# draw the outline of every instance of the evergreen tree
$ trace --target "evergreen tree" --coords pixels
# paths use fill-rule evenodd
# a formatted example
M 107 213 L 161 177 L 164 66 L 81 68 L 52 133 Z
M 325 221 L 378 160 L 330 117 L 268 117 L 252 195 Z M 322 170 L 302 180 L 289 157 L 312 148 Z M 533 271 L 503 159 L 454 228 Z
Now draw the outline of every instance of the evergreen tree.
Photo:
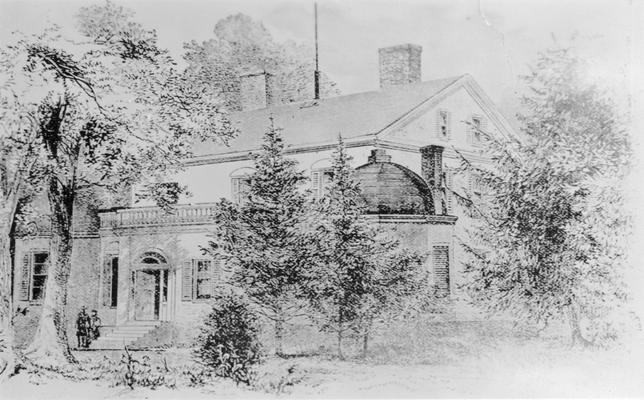
M 310 235 L 308 249 L 313 251 L 307 258 L 316 260 L 315 267 L 307 269 L 308 297 L 315 312 L 315 317 L 322 330 L 336 334 L 338 356 L 342 358 L 342 340 L 348 332 L 358 332 L 363 338 L 364 354 L 367 350 L 367 341 L 374 322 L 385 315 L 387 311 L 403 305 L 410 295 L 422 285 L 421 258 L 418 254 L 401 249 L 397 241 L 382 240 L 377 230 L 367 221 L 361 191 L 350 166 L 351 157 L 347 154 L 341 136 L 333 158 L 332 176 L 325 195 L 319 203 L 313 223 L 316 229 Z
M 522 141 L 501 142 L 486 134 L 494 162 L 488 166 L 476 166 L 464 160 L 464 168 L 477 175 L 484 189 L 481 195 L 466 195 L 475 223 L 470 242 L 479 244 L 465 247 L 469 256 L 465 268 L 470 278 L 468 288 L 474 299 L 491 311 L 509 311 L 519 320 L 546 325 L 554 320 L 566 320 L 570 326 L 573 343 L 599 342 L 614 335 L 609 316 L 620 307 L 627 295 L 621 276 L 625 266 L 625 247 L 630 226 L 628 216 L 624 213 L 619 181 L 628 171 L 630 150 L 628 137 L 606 93 L 582 79 L 583 63 L 566 49 L 557 48 L 542 54 L 533 73 L 525 78 L 532 93 L 523 100 L 527 111 L 521 118 L 525 137 Z
M 296 299 L 301 288 L 302 270 L 307 261 L 302 255 L 303 222 L 306 214 L 306 195 L 301 189 L 301 185 L 306 179 L 302 172 L 296 170 L 296 161 L 283 157 L 284 145 L 280 130 L 274 126 L 271 118 L 271 124 L 265 135 L 261 150 L 253 156 L 255 170 L 248 178 L 249 187 L 247 196 L 239 206 L 222 199 L 217 218 L 218 227 L 212 236 L 209 251 L 214 254 L 227 260 L 234 272 L 232 280 L 235 286 L 242 288 L 259 313 L 273 322 L 277 355 L 282 353 L 284 325 L 299 313 L 300 307 Z

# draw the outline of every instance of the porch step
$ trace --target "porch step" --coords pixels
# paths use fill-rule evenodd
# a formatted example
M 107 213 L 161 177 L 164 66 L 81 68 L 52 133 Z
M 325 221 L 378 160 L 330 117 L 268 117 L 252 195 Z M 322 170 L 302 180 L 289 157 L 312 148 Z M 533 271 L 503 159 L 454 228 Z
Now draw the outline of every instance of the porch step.
M 122 325 L 111 327 L 104 327 L 107 329 L 102 329 L 102 335 L 96 340 L 91 342 L 90 349 L 113 350 L 124 349 L 124 347 L 132 343 L 155 329 L 160 325 L 160 321 L 129 321 Z

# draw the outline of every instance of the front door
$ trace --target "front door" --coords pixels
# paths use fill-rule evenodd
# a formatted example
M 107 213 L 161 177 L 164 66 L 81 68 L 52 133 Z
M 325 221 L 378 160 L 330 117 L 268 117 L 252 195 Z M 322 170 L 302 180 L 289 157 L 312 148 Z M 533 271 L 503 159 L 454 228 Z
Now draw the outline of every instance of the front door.
M 137 270 L 134 285 L 134 320 L 159 320 L 161 287 L 161 270 L 144 270 Z

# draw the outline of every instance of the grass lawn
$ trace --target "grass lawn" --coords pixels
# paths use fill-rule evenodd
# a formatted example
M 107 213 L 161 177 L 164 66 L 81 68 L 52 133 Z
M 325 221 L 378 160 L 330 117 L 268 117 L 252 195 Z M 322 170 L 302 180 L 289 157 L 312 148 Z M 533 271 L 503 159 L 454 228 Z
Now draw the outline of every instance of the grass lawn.
M 1 399 L 46 398 L 186 398 L 291 396 L 298 397 L 526 397 L 644 397 L 643 360 L 644 350 L 640 342 L 630 338 L 629 343 L 609 349 L 590 349 L 570 348 L 567 338 L 555 334 L 536 336 L 524 330 L 513 329 L 509 324 L 495 321 L 449 322 L 422 320 L 411 326 L 390 327 L 374 337 L 368 357 L 364 360 L 359 357 L 359 343 L 348 340 L 345 350 L 347 360 L 339 360 L 333 355 L 332 339 L 301 329 L 293 333 L 289 342 L 293 356 L 286 358 L 268 357 L 259 369 L 258 386 L 252 389 L 219 378 L 198 387 L 191 387 L 182 371 L 196 369 L 188 348 L 138 351 L 132 353 L 136 358 L 149 357 L 153 366 L 168 366 L 177 388 L 160 387 L 154 390 L 138 387 L 132 390 L 124 385 L 114 386 L 123 374 L 115 371 L 123 352 L 109 351 L 77 352 L 77 357 L 85 370 L 84 379 L 65 378 L 53 373 L 36 375 L 23 372 L 13 378 L 0 391 Z

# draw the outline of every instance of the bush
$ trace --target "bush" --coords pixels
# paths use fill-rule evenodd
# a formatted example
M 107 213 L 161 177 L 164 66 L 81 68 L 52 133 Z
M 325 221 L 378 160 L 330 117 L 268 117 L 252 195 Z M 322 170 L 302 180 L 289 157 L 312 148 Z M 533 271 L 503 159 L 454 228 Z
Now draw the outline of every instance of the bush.
M 131 390 L 136 386 L 147 387 L 153 389 L 163 386 L 173 388 L 177 386 L 174 378 L 165 361 L 163 367 L 157 366 L 153 366 L 149 357 L 145 355 L 140 359 L 134 357 L 130 351 L 126 348 L 120 362 L 122 369 L 122 381 L 118 383 L 128 386 Z
M 256 317 L 242 298 L 233 294 L 225 294 L 216 297 L 211 313 L 207 316 L 197 340 L 195 354 L 196 358 L 208 369 L 212 370 L 216 376 L 230 378 L 238 383 L 250 384 L 253 374 L 251 367 L 260 361 L 260 348 L 258 338 L 258 323 Z
M 252 381 L 252 385 L 253 389 L 267 393 L 277 395 L 290 394 L 293 388 L 304 381 L 306 377 L 306 371 L 296 364 L 292 362 L 285 362 L 270 363 L 270 365 L 265 365 L 257 372 Z

